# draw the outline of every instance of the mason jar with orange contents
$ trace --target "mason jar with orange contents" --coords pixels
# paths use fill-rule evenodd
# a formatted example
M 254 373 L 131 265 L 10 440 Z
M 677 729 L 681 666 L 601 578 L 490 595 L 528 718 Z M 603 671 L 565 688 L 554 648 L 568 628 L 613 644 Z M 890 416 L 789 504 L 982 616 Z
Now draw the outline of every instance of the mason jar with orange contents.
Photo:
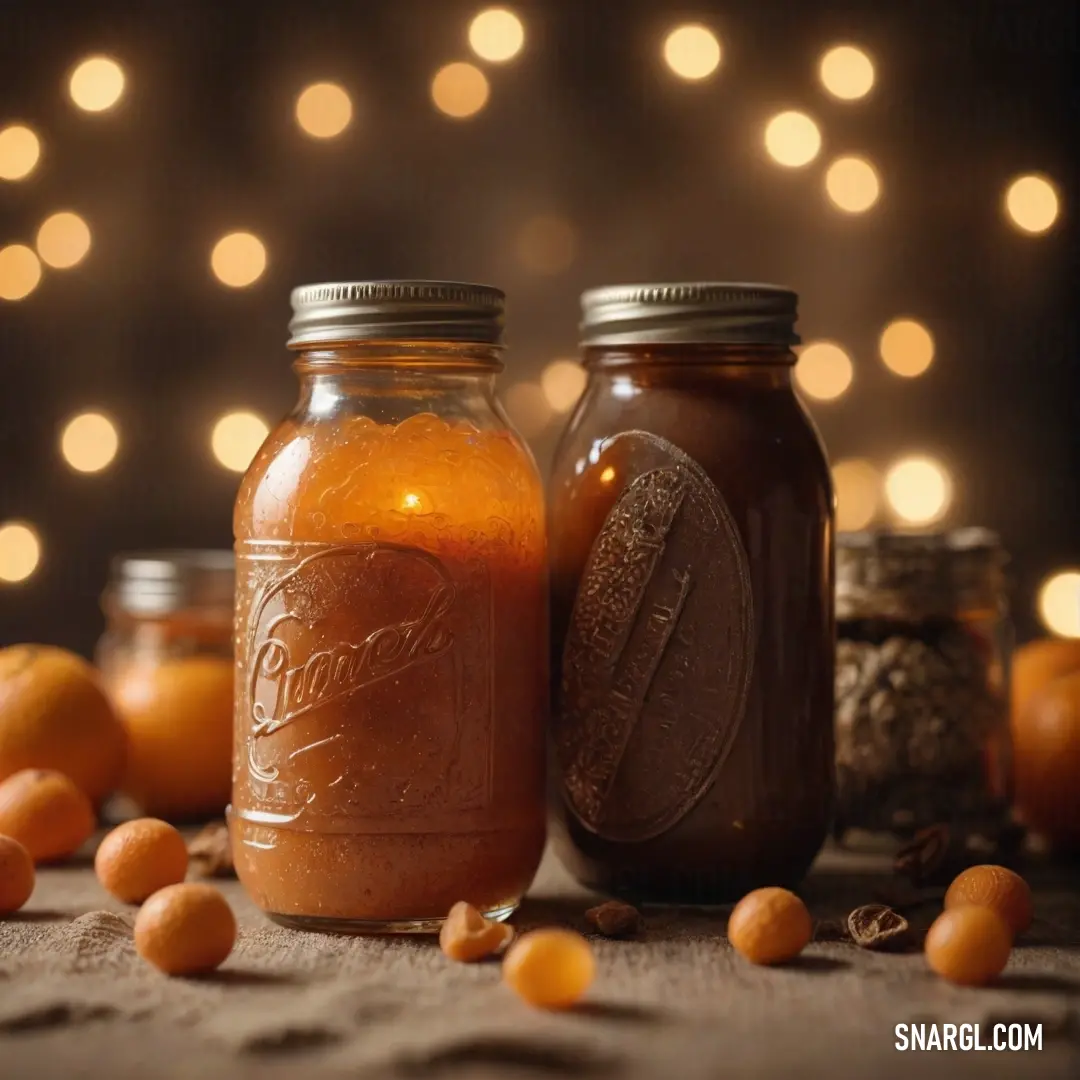
M 127 763 L 121 790 L 138 812 L 175 820 L 194 820 L 221 815 L 228 801 L 231 779 L 233 662 L 232 638 L 234 569 L 232 552 L 187 550 L 120 555 L 114 559 L 102 604 L 108 622 L 95 657 L 117 711 L 128 733 Z
M 762 285 L 679 283 L 599 288 L 583 295 L 584 363 L 589 379 L 557 452 L 550 485 L 553 646 L 557 691 L 553 720 L 557 852 L 570 870 L 588 886 L 648 902 L 723 903 L 759 886 L 797 884 L 826 837 L 833 800 L 833 508 L 829 470 L 818 434 L 792 390 L 797 296 L 787 289 Z
M 514 910 L 536 871 L 545 839 L 544 730 L 548 694 L 546 556 L 542 489 L 533 460 L 494 397 L 495 376 L 501 369 L 502 292 L 466 284 L 404 281 L 313 285 L 294 290 L 291 329 L 301 393 L 295 409 L 269 437 L 244 477 L 234 515 L 237 558 L 235 755 L 230 823 L 237 874 L 258 905 L 277 920 L 300 928 L 363 932 L 423 931 L 437 928 L 455 901 L 466 900 L 495 919 Z

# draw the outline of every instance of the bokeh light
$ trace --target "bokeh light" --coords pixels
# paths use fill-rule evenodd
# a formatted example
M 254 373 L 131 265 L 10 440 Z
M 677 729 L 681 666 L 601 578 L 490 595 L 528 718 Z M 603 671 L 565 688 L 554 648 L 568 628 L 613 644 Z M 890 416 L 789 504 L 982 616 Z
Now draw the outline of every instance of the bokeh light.
M 722 55 L 719 41 L 713 32 L 706 27 L 698 24 L 687 24 L 674 29 L 666 36 L 663 46 L 664 60 L 673 73 L 687 81 L 699 81 L 713 74 L 720 64 Z
M 11 521 L 0 524 L 0 582 L 9 583 L 17 583 L 25 580 L 31 576 L 37 568 L 40 560 L 41 548 L 39 539 L 33 528 L 24 522 Z
M 77 107 L 89 112 L 101 112 L 109 109 L 117 103 L 124 92 L 125 78 L 123 70 L 114 59 L 103 56 L 94 56 L 83 61 L 73 70 L 69 82 L 69 92 L 72 100 Z
M 564 272 L 573 262 L 577 249 L 577 237 L 573 226 L 565 219 L 557 215 L 540 215 L 526 221 L 519 230 L 516 240 L 516 252 L 519 261 L 524 268 L 534 273 L 552 275 Z
M 84 473 L 95 473 L 103 470 L 115 459 L 119 446 L 119 437 L 115 424 L 102 413 L 89 411 L 75 416 L 65 426 L 61 435 L 61 451 L 65 460 L 74 470 Z
M 34 171 L 40 158 L 41 148 L 39 139 L 32 129 L 20 124 L 12 124 L 0 130 L 0 180 L 15 181 L 24 179 Z
M 825 179 L 826 192 L 833 205 L 844 212 L 853 214 L 862 213 L 869 209 L 877 202 L 880 195 L 880 180 L 876 171 L 867 159 L 856 156 L 847 156 L 836 159 L 828 168 Z
M 1016 178 L 1007 189 L 1005 200 L 1006 214 L 1020 231 L 1033 235 L 1038 235 L 1047 232 L 1059 217 L 1059 200 L 1056 188 L 1048 178 L 1037 174 L 1031 174 Z
M 791 168 L 803 167 L 815 159 L 820 151 L 822 143 L 821 134 L 817 124 L 806 114 L 796 111 L 785 111 L 773 117 L 766 125 L 764 139 L 767 152 L 778 164 Z
M 1062 637 L 1080 638 L 1080 570 L 1063 570 L 1052 575 L 1045 580 L 1038 593 L 1038 609 L 1041 620 L 1049 631 Z
M 0 299 L 11 301 L 18 301 L 30 294 L 37 286 L 41 279 L 42 274 L 40 262 L 34 251 L 25 245 L 15 244 L 0 249 Z
M 849 45 L 841 45 L 828 50 L 820 60 L 819 73 L 822 84 L 833 97 L 847 101 L 859 99 L 867 95 L 873 86 L 875 78 L 874 66 L 869 56 L 859 48 Z
M 37 253 L 42 261 L 55 269 L 66 269 L 77 265 L 89 252 L 91 245 L 91 232 L 85 221 L 78 215 L 69 211 L 62 211 L 49 216 L 39 228 L 36 240 Z
M 259 238 L 248 232 L 238 231 L 226 235 L 217 242 L 211 254 L 211 267 L 214 274 L 223 284 L 236 288 L 249 286 L 261 277 L 266 268 L 267 258 L 265 246 Z
M 295 108 L 296 122 L 306 134 L 317 139 L 331 139 L 341 134 L 350 124 L 353 112 L 351 100 L 345 89 L 336 83 L 323 82 L 308 86 L 298 96 Z
M 512 385 L 506 392 L 503 399 L 507 413 L 520 433 L 527 438 L 537 437 L 544 430 L 552 418 L 553 411 L 540 385 L 534 382 L 523 382 Z
M 836 499 L 836 528 L 841 531 L 857 531 L 867 528 L 873 521 L 880 506 L 882 479 L 877 469 L 866 459 L 853 458 L 839 461 L 831 468 Z
M 952 482 L 945 467 L 930 457 L 920 455 L 905 458 L 895 463 L 888 471 L 885 478 L 885 491 L 888 502 L 894 512 L 902 521 L 915 525 L 925 525 L 940 520 L 948 510 L 952 499 Z
M 893 373 L 908 378 L 917 377 L 925 372 L 932 364 L 934 357 L 934 340 L 929 330 L 914 319 L 903 318 L 892 321 L 884 330 L 879 340 L 879 352 L 884 363 Z
M 436 107 L 447 116 L 456 119 L 465 119 L 478 113 L 486 105 L 489 95 L 489 83 L 483 72 L 473 65 L 465 62 L 455 62 L 442 67 L 433 78 L 431 86 L 431 97 Z
M 565 413 L 570 411 L 578 401 L 585 387 L 587 379 L 584 368 L 577 361 L 566 359 L 558 359 L 546 365 L 541 376 L 541 388 L 548 403 L 556 412 Z
M 482 11 L 474 17 L 469 26 L 468 35 L 469 44 L 475 54 L 483 60 L 498 63 L 505 62 L 517 56 L 525 42 L 525 30 L 520 18 L 509 9 L 496 7 Z
M 801 390 L 808 396 L 819 401 L 831 401 L 841 396 L 850 386 L 855 371 L 849 354 L 835 342 L 822 341 L 807 344 L 801 351 L 795 369 L 795 378 Z
M 222 466 L 234 472 L 245 472 L 270 430 L 265 421 L 255 413 L 247 411 L 237 411 L 224 414 L 214 425 L 211 437 L 211 448 L 215 457 Z

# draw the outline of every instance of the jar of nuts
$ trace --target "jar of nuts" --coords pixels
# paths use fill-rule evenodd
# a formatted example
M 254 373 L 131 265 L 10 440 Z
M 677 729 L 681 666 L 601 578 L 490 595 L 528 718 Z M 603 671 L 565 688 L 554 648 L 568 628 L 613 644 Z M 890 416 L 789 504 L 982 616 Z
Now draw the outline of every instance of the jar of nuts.
M 837 594 L 836 741 L 838 796 L 835 834 L 850 840 L 854 829 L 906 837 L 931 824 L 948 823 L 957 834 L 994 840 L 1007 820 L 1009 800 L 1008 658 L 1011 638 L 1004 587 L 1005 554 L 996 535 L 984 529 L 967 529 L 935 534 L 860 533 L 839 536 L 837 552 Z

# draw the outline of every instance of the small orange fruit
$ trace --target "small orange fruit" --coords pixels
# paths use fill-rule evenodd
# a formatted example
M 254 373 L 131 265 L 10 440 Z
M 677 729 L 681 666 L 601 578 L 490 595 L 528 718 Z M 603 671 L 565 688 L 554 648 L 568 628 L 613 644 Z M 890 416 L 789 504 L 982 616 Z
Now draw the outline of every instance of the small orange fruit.
M 134 938 L 136 950 L 143 959 L 168 975 L 190 975 L 208 972 L 218 967 L 228 956 L 235 942 L 237 930 L 234 914 L 222 893 L 209 885 L 198 883 L 180 883 L 167 886 L 153 894 L 141 907 L 135 919 Z
M 87 796 L 66 776 L 54 770 L 25 769 L 0 782 L 0 833 L 18 840 L 27 850 L 36 863 L 64 858 L 74 853 L 92 834 L 96 824 L 93 808 Z
M 1031 697 L 1052 681 L 1064 675 L 1080 670 L 1080 639 L 1056 638 L 1042 638 L 1030 642 L 1016 649 L 1013 653 L 1010 674 L 1011 710 L 1014 724 L 1021 717 Z
M 99 846 L 95 858 L 95 872 L 103 887 L 113 896 L 126 903 L 141 903 L 160 889 L 183 881 L 187 871 L 188 853 L 184 839 L 172 825 L 154 818 L 143 818 L 123 823 L 106 835 Z
M 1080 849 L 1080 671 L 1074 671 L 1051 681 L 1029 699 L 1018 717 L 1014 718 L 1012 733 L 1014 749 L 1015 801 L 1018 814 L 1029 827 L 1044 834 L 1060 847 Z
M 1014 936 L 1024 932 L 1030 927 L 1033 917 L 1033 903 L 1031 891 L 1026 881 L 1013 871 L 999 865 L 979 865 L 964 870 L 953 880 L 944 897 L 945 910 L 967 905 L 983 906 L 990 908 L 1003 918 Z
M 929 966 L 940 976 L 958 985 L 981 986 L 996 978 L 1007 964 L 1012 945 L 1011 933 L 1003 918 L 989 907 L 969 905 L 949 909 L 942 913 L 931 926 L 925 941 L 925 952 Z
M 160 664 L 136 666 L 119 673 L 112 685 L 114 701 L 129 738 L 128 762 L 120 788 L 147 814 L 177 820 L 219 816 L 228 802 L 231 788 L 234 675 L 231 661 L 209 655 L 173 659 Z
M 63 649 L 38 645 L 19 645 L 0 649 L 0 780 L 26 768 L 55 769 L 72 779 L 97 806 L 116 786 L 123 771 L 126 737 L 94 669 L 85 660 Z
M 15 912 L 25 904 L 33 892 L 35 881 L 35 871 L 33 861 L 27 849 L 16 840 L 8 836 L 0 835 L 0 916 Z
M 754 964 L 773 964 L 786 962 L 797 956 L 810 941 L 813 929 L 811 917 L 803 901 L 788 890 L 776 886 L 756 889 L 743 897 L 735 907 L 729 919 L 727 931 L 732 946 L 745 958 Z
M 540 929 L 524 934 L 509 947 L 502 966 L 504 981 L 526 1002 L 539 1007 L 553 1009 L 570 1007 L 585 994 L 595 977 L 595 959 L 589 942 L 581 935 L 566 929 Z

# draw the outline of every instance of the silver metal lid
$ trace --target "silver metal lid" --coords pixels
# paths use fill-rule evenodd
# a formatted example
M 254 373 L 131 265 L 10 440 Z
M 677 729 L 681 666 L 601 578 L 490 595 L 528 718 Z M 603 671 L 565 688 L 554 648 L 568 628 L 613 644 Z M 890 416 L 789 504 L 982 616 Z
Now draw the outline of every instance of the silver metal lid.
M 580 327 L 584 346 L 715 343 L 790 346 L 800 341 L 793 327 L 797 318 L 797 293 L 777 285 L 699 282 L 608 286 L 587 290 L 581 297 L 583 319 Z
M 207 609 L 224 613 L 231 612 L 234 601 L 234 555 L 228 550 L 178 550 L 117 555 L 111 562 L 110 583 L 105 595 L 105 603 L 131 615 L 158 616 L 191 609 Z
M 504 292 L 491 286 L 455 282 L 390 280 L 314 284 L 297 287 L 291 295 L 290 347 L 304 347 L 312 344 L 373 341 L 440 341 L 501 345 L 504 320 Z

